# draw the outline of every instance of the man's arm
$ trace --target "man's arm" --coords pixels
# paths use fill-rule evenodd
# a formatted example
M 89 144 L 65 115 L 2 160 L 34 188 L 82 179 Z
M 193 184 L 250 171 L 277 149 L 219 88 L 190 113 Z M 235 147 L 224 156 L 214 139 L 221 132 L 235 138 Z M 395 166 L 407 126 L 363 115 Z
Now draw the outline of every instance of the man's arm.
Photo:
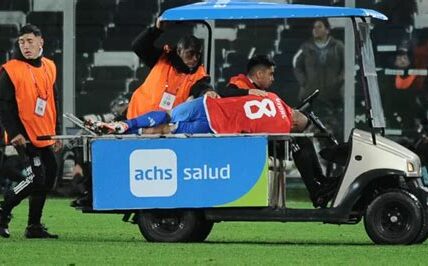
M 162 49 L 154 46 L 155 42 L 162 33 L 163 31 L 154 26 L 149 28 L 145 30 L 136 37 L 132 43 L 132 47 L 133 51 L 137 54 L 144 64 L 150 68 L 154 66 L 160 57 L 162 53 Z
M 5 70 L 0 69 L 0 118 L 3 125 L 11 140 L 21 133 L 26 135 L 24 127 L 22 124 L 18 114 L 18 109 L 16 100 L 15 95 L 15 91 L 14 86 L 8 75 Z
M 221 88 L 217 88 L 217 91 L 221 97 L 229 97 L 240 96 L 244 96 L 249 94 L 249 89 L 241 88 L 240 88 L 233 84 L 229 84 L 225 87 Z
M 234 84 L 229 84 L 224 88 L 218 88 L 218 92 L 221 97 L 233 97 L 237 96 L 254 95 L 265 97 L 268 93 L 264 90 L 252 88 L 240 88 Z
M 302 132 L 307 128 L 310 123 L 310 121 L 306 115 L 305 115 L 301 112 L 299 110 L 293 109 L 292 112 L 292 125 L 291 132 L 298 133 Z

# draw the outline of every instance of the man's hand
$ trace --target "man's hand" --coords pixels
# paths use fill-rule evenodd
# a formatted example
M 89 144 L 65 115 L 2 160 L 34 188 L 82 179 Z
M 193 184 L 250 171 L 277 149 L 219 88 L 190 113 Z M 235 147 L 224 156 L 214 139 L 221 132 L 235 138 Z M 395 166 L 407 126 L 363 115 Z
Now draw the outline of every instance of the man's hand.
M 263 90 L 257 89 L 249 89 L 249 93 L 247 94 L 252 95 L 260 96 L 264 97 L 267 96 L 267 92 Z
M 115 133 L 121 134 L 125 133 L 128 129 L 129 128 L 128 124 L 127 124 L 124 122 L 118 121 L 120 122 L 112 122 L 111 125 L 112 123 L 115 129 Z
M 156 19 L 156 21 L 155 25 L 157 29 L 164 30 L 166 25 L 167 24 L 163 21 L 161 21 L 159 17 Z
M 14 146 L 26 146 L 26 141 L 25 137 L 21 134 L 18 134 L 18 135 L 14 137 L 11 141 L 11 144 Z
M 204 94 L 208 97 L 213 98 L 220 98 L 219 94 L 216 92 L 212 90 L 208 91 Z
M 56 140 L 53 146 L 53 151 L 56 153 L 60 151 L 63 145 L 62 146 L 62 141 L 58 140 Z
M 99 131 L 105 134 L 122 134 L 126 132 L 128 128 L 128 126 L 126 123 L 122 122 L 109 122 L 111 123 L 99 122 L 99 121 L 94 123 L 94 127 Z
M 72 176 L 74 176 L 78 175 L 83 176 L 84 174 L 83 175 L 83 170 L 80 164 L 76 163 L 74 168 L 73 169 Z

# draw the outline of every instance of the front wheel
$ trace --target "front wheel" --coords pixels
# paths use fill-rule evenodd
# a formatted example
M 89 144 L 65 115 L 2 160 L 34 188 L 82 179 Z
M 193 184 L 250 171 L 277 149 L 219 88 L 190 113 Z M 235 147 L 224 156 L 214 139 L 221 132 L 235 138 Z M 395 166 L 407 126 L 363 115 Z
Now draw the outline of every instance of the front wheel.
M 180 242 L 201 241 L 206 238 L 209 232 L 204 236 L 199 236 L 198 234 L 199 226 L 201 222 L 201 217 L 192 211 L 155 210 L 157 211 L 142 211 L 139 213 L 138 224 L 140 231 L 147 241 L 154 242 Z
M 424 208 L 422 212 L 423 216 L 423 222 L 421 230 L 418 236 L 414 242 L 416 244 L 420 244 L 427 240 L 428 238 L 428 211 L 425 209 Z
M 367 208 L 364 218 L 364 223 L 366 231 L 368 235 L 375 244 L 412 244 L 421 231 L 423 222 L 422 211 L 421 204 L 415 196 L 403 190 L 397 190 L 384 193 L 375 198 Z

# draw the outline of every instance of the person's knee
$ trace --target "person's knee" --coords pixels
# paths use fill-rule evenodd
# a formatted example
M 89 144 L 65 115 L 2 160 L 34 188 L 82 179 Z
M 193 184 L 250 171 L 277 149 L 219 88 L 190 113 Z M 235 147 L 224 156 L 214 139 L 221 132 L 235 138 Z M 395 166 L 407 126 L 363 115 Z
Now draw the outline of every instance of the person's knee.
M 298 137 L 294 139 L 294 142 L 299 145 L 302 149 L 312 148 L 314 147 L 313 142 L 310 138 L 306 137 Z
M 315 148 L 312 141 L 309 138 L 305 137 L 298 137 L 293 140 L 292 149 L 292 153 L 294 160 L 298 163 L 304 161 L 308 161 L 313 160 L 314 157 L 316 157 L 316 153 Z

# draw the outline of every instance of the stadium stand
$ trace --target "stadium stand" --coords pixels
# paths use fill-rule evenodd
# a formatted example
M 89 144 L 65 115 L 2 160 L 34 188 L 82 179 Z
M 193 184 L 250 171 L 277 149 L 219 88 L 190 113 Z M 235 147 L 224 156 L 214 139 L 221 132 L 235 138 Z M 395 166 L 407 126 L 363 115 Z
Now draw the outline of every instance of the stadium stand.
M 13 24 L 0 24 L 0 36 L 4 38 L 14 38 L 16 37 L 18 32 L 18 28 L 17 25 Z
M 133 92 L 140 86 L 142 81 L 137 79 L 133 79 L 135 80 L 130 80 L 128 84 L 127 83 L 127 88 L 128 92 L 132 93 Z
M 88 79 L 81 84 L 80 89 L 77 94 L 76 101 L 76 111 L 77 115 L 81 116 L 87 114 L 99 114 L 104 113 L 109 110 L 109 106 L 111 101 L 117 97 L 120 93 L 125 91 L 126 85 L 125 80 L 94 80 Z
M 63 34 L 62 25 L 63 21 L 62 12 L 36 11 L 30 11 L 27 16 L 27 22 L 38 26 L 42 31 L 44 36 L 46 36 L 44 44 L 44 53 L 48 56 L 52 54 L 56 51 L 62 49 L 62 32 Z
M 146 78 L 150 71 L 150 70 L 147 66 L 143 65 L 142 65 L 138 67 L 136 71 L 136 78 L 142 81 Z
M 17 26 L 14 24 L 0 24 L 0 63 L 5 62 L 8 58 L 9 54 L 11 51 L 13 47 L 13 42 L 16 37 L 18 30 Z
M 134 71 L 136 70 L 139 64 L 139 60 L 138 56 L 134 53 L 129 51 L 124 52 L 120 51 L 109 52 L 107 51 L 99 51 L 95 53 L 94 54 L 94 65 L 97 66 L 126 66 L 133 70 Z
M 30 5 L 31 0 L 3 0 L 1 1 L 0 2 L 0 10 L 15 11 L 22 11 L 23 13 L 27 13 L 30 9 L 31 3 Z
M 26 23 L 26 14 L 21 11 L 0 11 L 0 24 L 13 24 L 17 26 L 18 27 L 20 27 Z
M 107 32 L 107 36 L 103 43 L 103 49 L 107 51 L 131 51 L 131 45 L 132 41 L 135 37 L 141 30 L 145 28 L 145 26 L 116 27 L 108 28 Z
M 92 77 L 96 80 L 113 80 L 117 79 L 124 80 L 128 79 L 133 78 L 134 74 L 134 73 L 131 68 L 130 68 L 126 66 L 94 66 L 90 69 Z M 111 74 L 114 73 L 114 75 Z

